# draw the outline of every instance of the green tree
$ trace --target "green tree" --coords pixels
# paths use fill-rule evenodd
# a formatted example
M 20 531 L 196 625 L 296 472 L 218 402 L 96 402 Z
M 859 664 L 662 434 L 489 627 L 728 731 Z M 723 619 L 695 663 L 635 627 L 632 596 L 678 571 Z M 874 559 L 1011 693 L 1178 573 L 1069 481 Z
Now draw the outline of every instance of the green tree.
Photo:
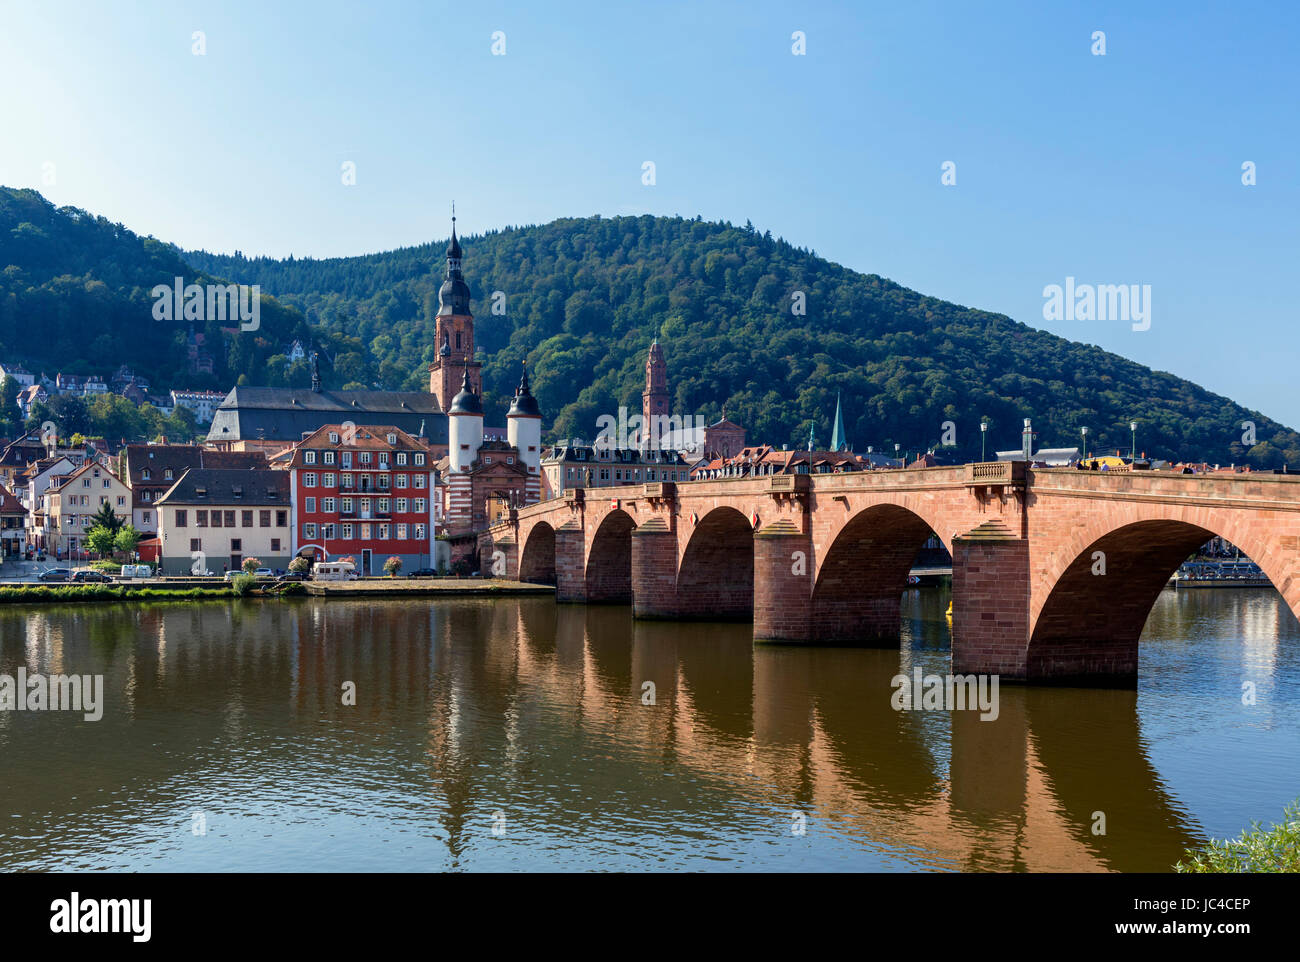
M 128 558 L 135 552 L 141 539 L 141 533 L 130 524 L 124 524 L 116 533 L 113 544 L 115 550 Z
M 105 500 L 100 506 L 96 513 L 91 517 L 92 526 L 102 527 L 108 530 L 114 538 L 123 525 L 123 519 L 117 516 L 109 503 Z
M 90 550 L 102 557 L 106 557 L 112 554 L 115 544 L 115 533 L 107 527 L 97 524 L 86 533 L 86 543 Z

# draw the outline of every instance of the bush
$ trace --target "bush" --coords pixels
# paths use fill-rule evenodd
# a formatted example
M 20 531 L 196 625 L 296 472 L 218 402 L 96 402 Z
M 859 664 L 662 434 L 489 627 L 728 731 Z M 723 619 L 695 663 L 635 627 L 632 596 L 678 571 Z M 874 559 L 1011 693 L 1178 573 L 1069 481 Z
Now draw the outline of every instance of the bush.
M 1300 800 L 1285 807 L 1283 821 L 1265 830 L 1258 822 L 1238 838 L 1230 840 L 1211 840 L 1204 849 L 1187 849 L 1184 859 L 1174 866 L 1174 871 L 1186 873 L 1265 873 L 1300 872 Z
M 287 569 L 290 573 L 306 575 L 310 568 L 310 563 L 305 557 L 295 557 L 289 564 Z
M 121 564 L 111 561 L 105 560 L 95 561 L 90 563 L 89 567 L 95 570 L 112 574 L 120 574 L 121 568 Z
M 467 577 L 473 572 L 473 564 L 466 558 L 461 558 L 451 565 L 451 572 L 458 577 Z
M 262 567 L 260 560 L 254 557 L 244 558 L 241 567 L 243 572 L 247 574 L 251 575 L 255 572 L 257 568 Z
M 253 574 L 245 572 L 235 576 L 231 582 L 231 587 L 235 595 L 239 597 L 245 597 L 255 586 L 257 580 Z
M 383 566 L 384 571 L 391 577 L 395 577 L 397 573 L 402 568 L 402 561 L 400 557 L 394 556 L 390 556 L 385 562 Z

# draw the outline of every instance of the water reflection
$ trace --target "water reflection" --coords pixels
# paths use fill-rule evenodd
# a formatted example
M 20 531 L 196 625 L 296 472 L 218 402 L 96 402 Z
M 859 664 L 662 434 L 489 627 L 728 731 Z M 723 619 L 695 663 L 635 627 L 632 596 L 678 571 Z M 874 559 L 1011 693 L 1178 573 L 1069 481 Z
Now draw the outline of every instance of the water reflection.
M 1138 691 L 1002 687 L 999 717 L 986 723 L 976 712 L 895 712 L 889 704 L 895 673 L 947 671 L 946 597 L 936 590 L 908 592 L 900 650 L 753 646 L 748 625 L 635 622 L 626 608 L 561 606 L 539 598 L 403 604 L 293 602 L 93 607 L 0 612 L 0 671 L 103 673 L 108 699 L 102 722 L 62 713 L 0 712 L 0 752 L 6 771 L 0 802 L 0 868 L 237 870 L 698 868 L 1028 870 L 1166 870 L 1190 844 L 1276 814 L 1297 790 L 1291 774 L 1300 736 L 1294 705 L 1299 630 L 1273 591 L 1202 591 L 1162 597 L 1146 630 Z M 1259 705 L 1241 705 L 1240 680 L 1257 681 Z M 191 831 L 196 811 L 205 816 L 207 835 Z M 346 683 L 355 684 L 356 705 L 343 704 Z M 1225 763 L 1240 779 L 1224 783 Z

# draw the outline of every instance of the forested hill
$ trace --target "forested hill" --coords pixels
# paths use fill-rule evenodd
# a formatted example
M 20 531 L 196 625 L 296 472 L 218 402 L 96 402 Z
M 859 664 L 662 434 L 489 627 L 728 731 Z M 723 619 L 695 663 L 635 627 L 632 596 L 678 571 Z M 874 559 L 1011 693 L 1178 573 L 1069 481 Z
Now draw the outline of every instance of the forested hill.
M 597 417 L 623 404 L 639 412 L 646 349 L 657 334 L 668 362 L 674 412 L 718 416 L 722 407 L 757 440 L 804 446 L 811 426 L 821 446 L 829 440 L 837 393 L 842 393 L 848 436 L 859 450 L 928 447 L 942 441 L 942 421 L 953 420 L 961 455 L 978 457 L 980 417 L 990 418 L 989 447 L 1018 448 L 1021 418 L 1032 417 L 1042 446 L 1074 445 L 1082 425 L 1090 427 L 1090 449 L 1130 449 L 1129 420 L 1140 421 L 1140 447 L 1154 455 L 1217 462 L 1300 463 L 1300 435 L 1185 380 L 992 314 L 924 296 L 877 276 L 859 274 L 749 227 L 647 216 L 571 219 L 463 238 L 465 276 L 474 294 L 477 346 L 482 350 L 490 420 L 500 420 L 525 358 L 552 436 L 594 436 Z M 371 377 L 389 387 L 422 387 L 435 347 L 433 316 L 444 264 L 445 241 L 352 258 L 279 260 L 187 253 L 190 264 L 213 275 L 260 285 L 325 329 L 360 338 L 370 351 Z M 1241 443 L 1243 421 L 1254 421 L 1259 443 L 1248 452 Z M 803 291 L 806 314 L 793 314 L 794 293 Z
M 1260 466 L 1300 463 L 1300 435 L 1186 381 L 990 314 L 926 297 L 875 276 L 859 274 L 744 226 L 650 217 L 569 219 L 464 238 L 466 277 L 473 292 L 478 347 L 482 350 L 489 423 L 500 423 L 526 357 L 550 436 L 594 436 L 598 415 L 639 409 L 646 349 L 657 334 L 665 350 L 676 413 L 717 417 L 723 407 L 758 440 L 803 446 L 811 427 L 820 446 L 828 443 L 837 393 L 842 392 L 848 437 L 856 446 L 915 451 L 941 442 L 943 421 L 954 421 L 960 456 L 978 457 L 980 417 L 991 419 L 990 448 L 1018 448 L 1021 418 L 1033 416 L 1042 446 L 1074 444 L 1086 424 L 1100 449 L 1128 448 L 1130 418 L 1140 421 L 1140 447 L 1159 456 L 1227 462 L 1249 459 Z M 156 394 L 175 387 L 226 390 L 235 384 L 307 386 L 308 364 L 283 355 L 294 338 L 319 348 L 326 387 L 424 388 L 435 345 L 433 316 L 444 265 L 445 242 L 341 260 L 283 260 L 188 253 L 77 208 L 56 208 L 35 191 L 0 188 L 0 360 L 36 371 L 110 375 L 122 363 L 150 379 Z M 244 334 L 215 319 L 193 325 L 216 363 L 213 375 L 191 373 L 186 352 L 187 323 L 153 320 L 151 288 L 179 277 L 198 284 L 219 279 L 262 286 L 261 328 Z M 1259 443 L 1248 452 L 1240 445 L 1242 420 L 1255 421 Z M 803 292 L 806 314 L 792 313 L 794 293 Z

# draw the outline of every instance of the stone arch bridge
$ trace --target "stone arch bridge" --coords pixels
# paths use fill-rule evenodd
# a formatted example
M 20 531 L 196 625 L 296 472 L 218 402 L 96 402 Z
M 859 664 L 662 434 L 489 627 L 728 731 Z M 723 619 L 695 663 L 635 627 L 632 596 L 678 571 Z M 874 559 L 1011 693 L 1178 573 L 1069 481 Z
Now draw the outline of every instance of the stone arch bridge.
M 1258 474 L 1186 475 L 1163 472 L 1100 472 L 1030 468 L 1023 462 L 992 462 L 960 466 L 820 475 L 787 475 L 567 491 L 564 497 L 519 509 L 481 534 L 477 548 L 486 575 L 496 557 L 498 575 L 556 585 L 558 602 L 631 603 L 637 618 L 753 620 L 756 641 L 892 646 L 898 644 L 902 596 L 916 552 L 934 532 L 953 555 L 952 670 L 957 673 L 998 673 L 1005 679 L 1135 686 L 1139 637 L 1156 597 L 1183 559 L 1217 534 L 1256 560 L 1295 614 L 1300 614 L 1300 476 Z

